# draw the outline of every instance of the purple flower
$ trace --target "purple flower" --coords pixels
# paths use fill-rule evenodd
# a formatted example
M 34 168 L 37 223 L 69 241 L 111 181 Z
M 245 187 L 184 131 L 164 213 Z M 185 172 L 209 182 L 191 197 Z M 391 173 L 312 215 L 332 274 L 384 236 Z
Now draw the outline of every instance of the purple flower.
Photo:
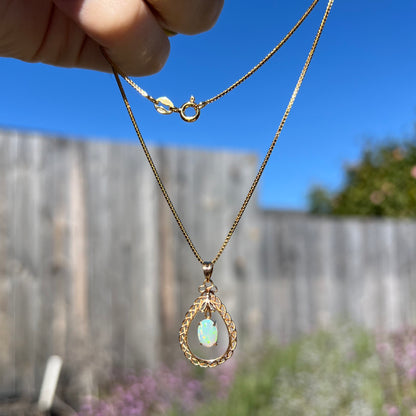
M 205 373 L 201 380 L 194 377 L 190 367 L 182 364 L 172 368 L 162 367 L 156 371 L 145 370 L 141 375 L 129 374 L 123 383 L 116 384 L 108 395 L 102 399 L 86 398 L 78 416 L 156 416 L 165 414 L 175 408 L 180 410 L 184 416 L 189 415 L 205 401 L 213 397 L 225 397 L 232 381 L 233 369 L 226 366 L 221 370 L 214 373 Z
M 413 381 L 415 381 L 416 379 L 416 365 L 414 366 L 409 369 L 407 375 L 408 373 L 408 378 Z
M 388 406 L 387 411 L 388 416 L 399 416 L 400 414 L 399 409 L 395 406 Z

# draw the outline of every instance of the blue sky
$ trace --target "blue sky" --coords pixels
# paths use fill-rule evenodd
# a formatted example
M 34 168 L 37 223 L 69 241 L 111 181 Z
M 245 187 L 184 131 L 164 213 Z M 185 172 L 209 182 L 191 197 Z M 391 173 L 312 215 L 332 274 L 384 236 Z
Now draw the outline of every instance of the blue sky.
M 306 209 L 307 195 L 311 185 L 320 184 L 335 190 L 342 182 L 344 165 L 355 162 L 366 143 L 382 141 L 389 137 L 413 138 L 416 118 L 416 0 L 336 0 L 333 9 L 300 93 L 261 182 L 259 200 L 264 207 L 286 209 Z M 158 115 L 149 103 L 126 87 L 144 137 L 151 144 L 251 152 L 263 157 L 273 137 L 312 42 L 326 5 L 326 0 L 322 1 L 295 35 L 268 64 L 237 89 L 221 100 L 206 107 L 197 123 L 185 124 L 178 117 Z M 137 83 L 155 97 L 167 95 L 177 106 L 195 95 L 197 102 L 211 97 L 243 75 L 279 41 L 307 8 L 312 0 L 273 1 L 225 0 L 224 10 L 215 28 L 208 32 L 194 37 L 178 36 L 172 38 L 171 56 L 165 68 L 154 76 L 136 79 Z M 128 142 L 137 141 L 112 76 L 87 70 L 56 68 L 40 64 L 30 64 L 0 57 L 0 86 L 2 93 L 0 112 L 0 127 L 25 129 L 69 136 L 79 139 L 98 139 Z

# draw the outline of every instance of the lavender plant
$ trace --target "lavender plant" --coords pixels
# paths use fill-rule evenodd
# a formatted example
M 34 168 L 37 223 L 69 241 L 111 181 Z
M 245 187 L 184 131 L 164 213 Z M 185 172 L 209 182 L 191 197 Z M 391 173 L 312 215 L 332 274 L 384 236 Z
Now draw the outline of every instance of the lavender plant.
M 377 345 L 377 351 L 380 359 L 381 367 L 380 371 L 386 404 L 385 411 L 389 416 L 416 416 L 416 329 L 412 328 L 405 328 L 388 335 L 380 336 Z
M 104 397 L 87 399 L 78 416 L 157 416 L 161 415 L 178 416 L 277 416 L 416 416 L 416 329 L 406 329 L 389 335 L 375 337 L 372 333 L 350 326 L 343 326 L 331 331 L 315 333 L 287 346 L 268 346 L 260 356 L 248 360 L 235 369 L 235 359 L 211 371 L 196 371 L 187 363 L 182 363 L 173 368 L 161 368 L 156 371 L 146 371 L 139 375 L 130 374 L 123 382 L 118 384 Z
M 120 383 L 116 384 L 106 396 L 101 398 L 91 398 L 85 399 L 78 416 L 133 416 L 184 415 L 191 415 L 202 404 L 210 399 L 220 399 L 225 398 L 233 378 L 234 370 L 231 365 L 224 365 L 215 372 L 206 372 L 203 377 L 198 378 L 189 365 L 180 364 L 172 368 L 162 367 L 156 371 L 147 370 L 139 375 L 130 374 Z

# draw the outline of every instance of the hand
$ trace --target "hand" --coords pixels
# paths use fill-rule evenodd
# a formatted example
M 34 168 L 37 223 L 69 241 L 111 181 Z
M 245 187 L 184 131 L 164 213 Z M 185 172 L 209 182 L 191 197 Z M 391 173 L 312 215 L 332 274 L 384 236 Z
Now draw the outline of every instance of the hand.
M 205 31 L 212 27 L 219 15 L 223 5 L 223 0 L 0 0 L 0 56 L 11 57 L 30 62 L 42 62 L 58 66 L 87 68 L 110 72 L 110 67 L 100 51 L 100 46 L 104 48 L 112 60 L 128 75 L 145 75 L 157 72 L 162 68 L 169 54 L 170 46 L 167 34 L 173 32 L 193 34 Z

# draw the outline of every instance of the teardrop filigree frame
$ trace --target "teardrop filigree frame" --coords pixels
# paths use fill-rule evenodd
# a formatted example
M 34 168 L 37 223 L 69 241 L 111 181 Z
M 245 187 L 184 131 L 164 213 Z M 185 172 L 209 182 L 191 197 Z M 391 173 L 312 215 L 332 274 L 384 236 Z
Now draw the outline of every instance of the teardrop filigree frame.
M 179 332 L 179 340 L 180 346 L 185 356 L 194 365 L 206 368 L 207 367 L 215 367 L 223 363 L 232 356 L 237 345 L 237 333 L 235 324 L 232 319 L 225 306 L 220 299 L 220 298 L 211 292 L 205 292 L 196 299 L 186 314 Z M 191 323 L 198 312 L 205 313 L 208 307 L 212 311 L 216 311 L 222 318 L 227 328 L 229 339 L 228 347 L 222 356 L 214 359 L 203 359 L 195 355 L 191 350 L 188 344 L 188 334 Z

